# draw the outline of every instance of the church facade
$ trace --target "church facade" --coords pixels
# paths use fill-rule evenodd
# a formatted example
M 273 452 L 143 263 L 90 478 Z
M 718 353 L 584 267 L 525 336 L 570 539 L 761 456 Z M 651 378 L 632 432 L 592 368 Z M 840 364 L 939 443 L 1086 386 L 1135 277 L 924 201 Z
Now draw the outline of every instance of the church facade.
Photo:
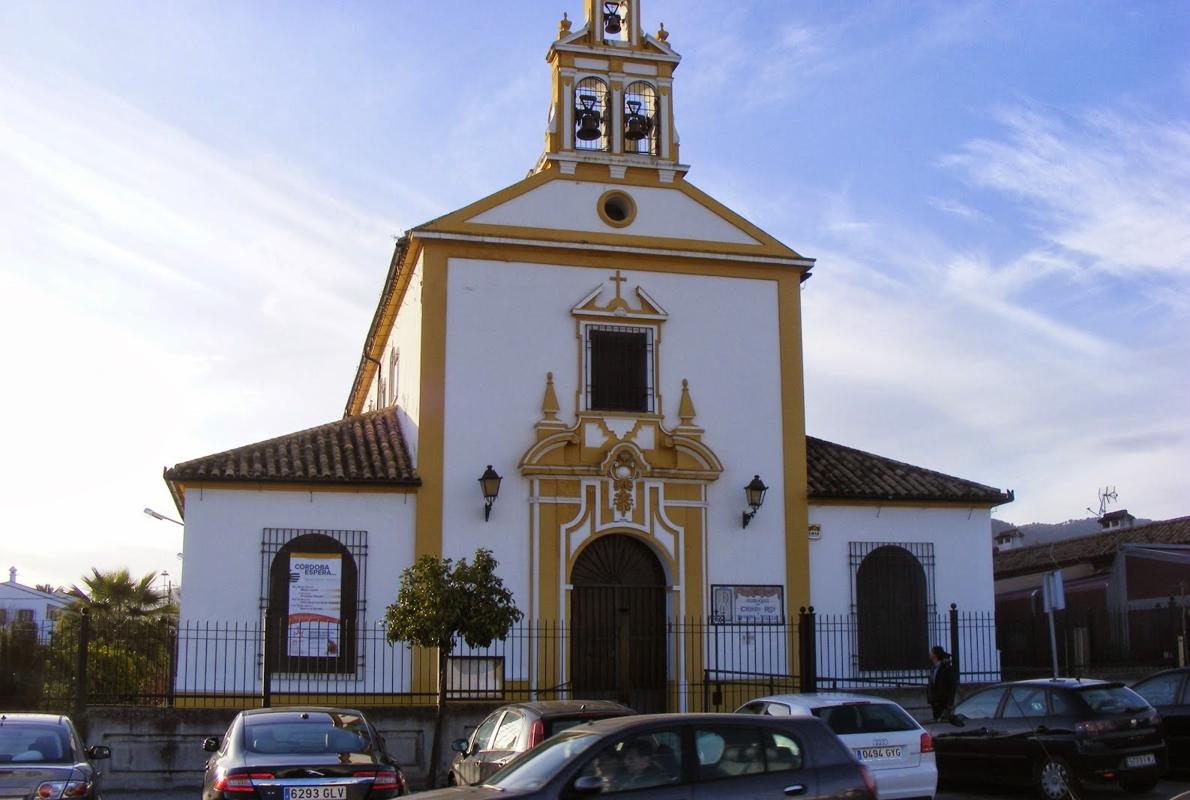
M 674 71 L 680 61 L 664 30 L 645 34 L 638 0 L 587 3 L 583 26 L 564 19 L 549 52 L 553 94 L 543 156 L 525 180 L 410 231 L 396 245 L 342 418 L 326 425 L 178 464 L 164 473 L 185 523 L 186 588 L 181 600 L 182 621 L 258 619 L 267 608 L 287 616 L 278 647 L 292 657 L 323 658 L 321 633 L 331 629 L 337 655 L 351 651 L 348 685 L 353 692 L 404 691 L 433 679 L 414 670 L 381 688 L 346 627 L 373 624 L 394 599 L 399 572 L 424 553 L 459 559 L 489 548 L 526 618 L 553 622 L 569 632 L 570 646 L 535 655 L 513 679 L 592 695 L 634 684 L 671 685 L 697 679 L 738 625 L 784 625 L 810 606 L 893 631 L 954 603 L 970 611 L 994 608 L 988 517 L 1012 494 L 806 436 L 804 411 L 800 288 L 815 264 L 686 181 L 674 119 Z M 798 670 L 798 643 L 792 638 L 751 666 L 776 675 Z M 699 620 L 704 642 L 677 642 L 680 620 Z M 844 660 L 857 676 L 868 668 L 856 640 Z M 478 478 L 499 475 L 499 494 L 485 502 Z M 930 632 L 911 638 L 923 659 Z

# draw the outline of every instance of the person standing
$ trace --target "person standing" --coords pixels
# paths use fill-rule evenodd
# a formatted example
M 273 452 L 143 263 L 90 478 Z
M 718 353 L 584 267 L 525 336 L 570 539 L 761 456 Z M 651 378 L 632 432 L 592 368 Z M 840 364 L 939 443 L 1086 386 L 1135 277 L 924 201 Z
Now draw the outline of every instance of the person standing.
M 949 718 L 954 705 L 957 687 L 957 678 L 950 655 L 940 646 L 933 646 L 930 652 L 931 672 L 927 690 L 927 700 L 933 712 L 934 721 Z

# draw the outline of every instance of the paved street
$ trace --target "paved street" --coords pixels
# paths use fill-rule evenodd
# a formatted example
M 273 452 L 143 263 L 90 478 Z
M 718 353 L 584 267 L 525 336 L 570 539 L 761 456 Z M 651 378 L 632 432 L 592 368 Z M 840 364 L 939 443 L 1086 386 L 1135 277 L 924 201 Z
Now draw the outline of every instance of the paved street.
M 962 790 L 941 792 L 937 796 L 937 800 L 1032 800 L 1033 794 L 1024 790 L 1007 790 L 983 791 L 975 787 L 967 787 Z M 199 790 L 192 791 L 110 792 L 105 793 L 105 800 L 196 800 L 199 796 Z M 1177 779 L 1164 781 L 1159 787 L 1150 794 L 1142 796 L 1145 800 L 1171 800 L 1179 797 L 1183 800 L 1190 800 L 1190 776 L 1183 775 Z M 1121 800 L 1132 796 L 1126 795 L 1119 790 L 1110 788 L 1090 791 L 1086 793 L 1087 800 Z

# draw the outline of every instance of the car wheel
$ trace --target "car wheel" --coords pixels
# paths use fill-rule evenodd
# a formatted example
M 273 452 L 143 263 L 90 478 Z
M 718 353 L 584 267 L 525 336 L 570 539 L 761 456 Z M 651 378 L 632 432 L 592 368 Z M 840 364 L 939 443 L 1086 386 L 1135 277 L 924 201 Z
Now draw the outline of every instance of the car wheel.
M 1139 779 L 1137 780 L 1129 780 L 1121 782 L 1121 788 L 1126 792 L 1130 794 L 1144 794 L 1150 792 L 1156 787 L 1158 783 L 1156 779 Z
M 1065 760 L 1056 756 L 1048 756 L 1043 758 L 1037 763 L 1034 774 L 1034 784 L 1039 796 L 1044 800 L 1070 800 L 1077 785 L 1071 769 Z

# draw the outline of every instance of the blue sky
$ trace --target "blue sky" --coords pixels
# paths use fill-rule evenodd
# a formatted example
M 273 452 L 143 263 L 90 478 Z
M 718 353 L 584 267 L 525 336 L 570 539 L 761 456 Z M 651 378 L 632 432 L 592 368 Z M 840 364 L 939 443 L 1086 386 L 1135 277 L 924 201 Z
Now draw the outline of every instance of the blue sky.
M 0 407 L 10 424 L 1 472 L 0 535 L 22 582 L 72 583 L 91 566 L 179 571 L 180 528 L 142 515 L 144 505 L 172 514 L 161 466 L 332 420 L 340 415 L 390 256 L 393 235 L 521 179 L 540 153 L 549 98 L 546 52 L 562 12 L 581 19 L 578 0 L 513 3 L 417 2 L 0 3 L 0 319 L 9 377 Z M 1105 484 L 1117 487 L 1120 506 L 1150 519 L 1190 515 L 1190 48 L 1190 6 L 1181 2 L 725 3 L 643 0 L 646 29 L 663 21 L 683 59 L 675 80 L 676 119 L 690 180 L 818 263 L 803 293 L 808 429 L 814 435 L 1017 492 L 997 516 L 1018 523 L 1081 517 Z

